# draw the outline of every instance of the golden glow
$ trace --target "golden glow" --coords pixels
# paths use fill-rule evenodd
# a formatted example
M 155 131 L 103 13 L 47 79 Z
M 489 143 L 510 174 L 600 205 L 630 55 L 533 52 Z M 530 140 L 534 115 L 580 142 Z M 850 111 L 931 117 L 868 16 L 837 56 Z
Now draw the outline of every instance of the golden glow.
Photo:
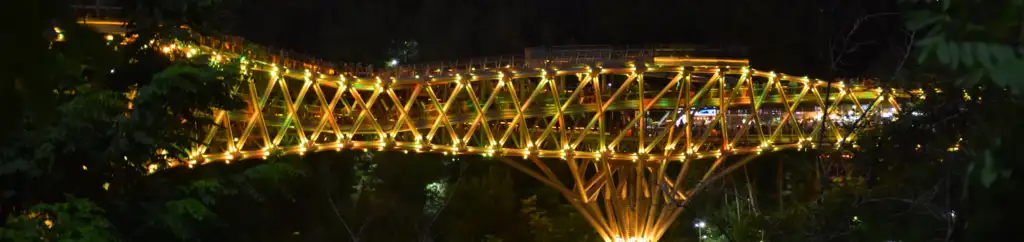
M 622 161 L 602 163 L 630 166 L 711 158 L 727 158 L 738 155 L 754 156 L 762 153 L 815 145 L 809 137 L 822 137 L 821 145 L 839 148 L 838 144 L 855 141 L 856 133 L 848 140 L 829 130 L 812 132 L 791 129 L 786 125 L 765 125 L 770 121 L 787 116 L 820 128 L 820 119 L 806 118 L 793 108 L 739 119 L 728 116 L 734 110 L 746 112 L 766 104 L 821 108 L 825 88 L 838 88 L 840 95 L 868 100 L 882 97 L 882 88 L 870 89 L 838 82 L 831 87 L 819 80 L 751 69 L 745 60 L 736 60 L 658 57 L 641 72 L 634 67 L 607 68 L 583 66 L 551 66 L 551 71 L 510 66 L 496 73 L 484 68 L 474 73 L 447 68 L 435 77 L 425 73 L 391 73 L 375 72 L 354 74 L 348 70 L 337 76 L 319 74 L 319 69 L 276 59 L 252 59 L 243 68 L 272 86 L 241 92 L 252 95 L 245 112 L 232 113 L 229 124 L 218 119 L 218 125 L 252 127 L 225 137 L 222 129 L 209 135 L 203 146 L 189 152 L 192 161 L 147 167 L 150 172 L 178 165 L 193 167 L 198 159 L 230 162 L 235 159 L 266 158 L 272 153 L 305 155 L 307 151 L 391 149 L 407 154 L 411 151 L 448 155 L 480 155 L 486 157 L 522 157 L 536 164 L 540 158 L 566 160 L 560 163 Z M 711 117 L 717 127 L 713 135 L 704 134 L 705 129 L 693 129 L 690 124 L 699 121 L 693 115 L 680 113 L 676 128 L 638 113 L 669 110 L 678 103 L 681 110 L 697 103 L 728 112 Z M 611 225 L 598 231 L 604 241 L 627 242 L 655 242 L 671 222 L 634 223 L 635 229 Z M 239 54 L 204 46 L 177 45 L 160 42 L 152 45 L 165 53 L 187 56 L 209 55 L 216 61 L 237 58 Z M 693 96 L 675 95 L 694 83 L 721 81 L 726 78 L 711 79 L 689 78 L 689 74 L 724 77 L 739 72 L 747 74 L 734 84 L 694 85 L 705 90 L 689 89 Z M 586 192 L 606 193 L 605 189 L 576 189 L 569 186 L 567 194 L 584 193 L 573 199 L 589 206 L 597 195 Z M 661 81 L 662 74 L 677 76 L 681 73 L 688 77 L 677 80 L 680 85 L 643 85 L 645 75 L 648 83 Z M 756 90 L 753 95 L 766 95 L 774 98 L 723 98 L 730 93 L 746 93 L 747 87 Z M 595 173 L 594 168 L 580 163 L 574 174 L 584 176 Z M 782 87 L 803 84 L 803 93 L 783 93 Z M 662 199 L 660 190 L 638 199 L 645 201 Z M 693 195 L 681 191 L 667 199 L 680 201 Z M 620 95 L 620 87 L 640 87 L 640 96 L 630 91 Z M 625 77 L 627 83 L 605 81 L 605 75 Z M 752 81 L 754 76 L 761 78 L 770 77 L 767 83 Z M 759 124 L 767 128 L 760 130 L 745 128 Z M 572 79 L 575 86 L 565 86 L 564 79 Z M 631 214 L 627 218 L 641 219 L 648 216 Z M 627 169 L 617 170 L 610 175 L 624 174 Z M 605 117 L 604 113 L 617 113 L 615 118 Z M 900 102 L 906 98 L 894 96 L 893 101 Z M 660 183 L 648 187 L 661 190 Z M 654 98 L 653 93 L 666 94 Z M 265 147 L 254 151 L 249 147 Z M 312 80 L 315 71 L 319 80 Z M 581 96 L 574 90 L 584 90 Z
M 653 241 L 647 238 L 639 237 L 620 238 L 622 237 L 618 238 L 616 238 L 615 237 L 614 242 L 650 242 Z
M 56 26 L 52 28 L 57 35 L 56 41 L 59 42 L 61 42 L 65 40 L 64 33 L 63 35 L 63 30 Z
M 121 21 L 114 21 L 94 20 L 87 20 L 89 21 L 83 20 L 78 21 L 79 24 L 98 25 L 112 25 L 121 26 L 126 25 L 126 23 Z

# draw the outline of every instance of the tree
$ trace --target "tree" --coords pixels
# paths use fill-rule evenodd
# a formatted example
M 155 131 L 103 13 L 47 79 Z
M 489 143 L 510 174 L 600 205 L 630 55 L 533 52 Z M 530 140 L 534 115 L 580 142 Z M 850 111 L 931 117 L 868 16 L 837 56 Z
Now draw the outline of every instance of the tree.
M 52 204 L 39 204 L 30 209 L 29 215 L 12 219 L 5 227 L 0 227 L 0 240 L 7 241 L 49 241 L 62 240 L 85 241 L 116 241 L 116 236 L 111 233 L 111 223 L 101 215 L 103 210 L 93 203 L 84 199 L 69 198 L 67 202 Z
M 418 61 L 419 53 L 418 46 L 418 42 L 414 40 L 407 40 L 405 41 L 399 41 L 401 42 L 392 41 L 391 46 L 388 51 L 387 55 L 391 58 L 387 61 L 389 61 L 388 66 L 392 66 L 411 62 L 414 63 Z
M 172 38 L 166 26 L 137 19 L 135 23 L 148 23 L 161 28 L 127 34 L 137 42 L 123 42 L 120 37 L 105 41 L 103 35 L 77 23 L 64 6 L 41 2 L 28 4 L 18 0 L 17 11 L 43 14 L 23 17 L 29 22 L 17 38 L 23 46 L 18 51 L 33 60 L 16 65 L 4 65 L 2 81 L 6 84 L 2 90 L 16 100 L 4 108 L 14 108 L 4 131 L 0 136 L 0 225 L 0 239 L 56 240 L 77 239 L 85 241 L 190 239 L 202 230 L 195 227 L 213 221 L 216 216 L 208 208 L 217 198 L 236 193 L 241 188 L 252 188 L 252 183 L 284 176 L 303 175 L 279 163 L 254 167 L 240 175 L 179 180 L 189 175 L 170 176 L 152 175 L 169 162 L 187 158 L 186 151 L 197 145 L 196 138 L 210 121 L 215 110 L 236 109 L 241 103 L 236 93 L 235 81 L 240 80 L 237 62 L 210 62 L 210 56 L 170 59 L 147 44 L 153 37 Z
M 776 204 L 770 199 L 753 199 L 744 192 L 734 192 L 747 185 L 741 180 L 744 174 L 733 174 L 736 182 L 724 182 L 722 188 L 703 194 L 700 204 L 726 204 L 722 206 L 696 207 L 697 212 L 711 215 L 704 218 L 708 225 L 705 231 L 712 239 L 719 241 L 883 241 L 910 241 L 953 240 L 963 205 L 956 199 L 960 194 L 966 164 L 964 151 L 952 147 L 959 147 L 958 134 L 963 127 L 940 122 L 950 110 L 932 110 L 928 112 L 918 109 L 905 116 L 895 123 L 860 135 L 859 149 L 852 151 L 811 151 L 811 155 L 782 154 L 787 161 L 786 189 L 793 195 L 784 197 L 785 204 Z M 817 180 L 811 171 L 818 168 L 811 162 L 823 156 L 823 164 L 834 165 L 840 168 L 827 174 L 830 181 L 820 192 L 810 186 L 800 186 Z M 751 195 L 761 198 L 774 196 L 772 189 L 755 189 Z M 939 95 L 920 105 L 922 107 L 934 107 L 945 101 Z M 773 162 L 755 163 L 750 170 L 772 170 Z M 755 174 L 753 179 L 770 181 L 774 177 Z M 913 112 L 925 113 L 920 116 L 908 115 Z
M 964 87 L 972 87 L 979 84 L 996 86 L 1011 89 L 1017 94 L 1024 86 L 1017 78 L 1024 75 L 1020 67 L 1024 66 L 1024 49 L 1019 48 L 1019 44 L 1024 41 L 1023 19 L 1019 14 L 1024 11 L 1024 3 L 1017 1 L 1005 1 L 985 2 L 965 0 L 919 1 L 913 0 L 904 0 L 912 10 L 906 14 L 906 25 L 909 29 L 923 33 L 921 40 L 915 45 L 919 48 L 918 61 L 938 64 L 944 68 L 946 72 L 958 74 L 957 85 Z
M 960 148 L 966 151 L 968 163 L 966 179 L 964 185 L 965 192 L 959 200 L 965 203 L 956 227 L 963 229 L 962 238 L 974 240 L 992 239 L 1011 234 L 1012 229 L 997 222 L 1020 212 L 1011 207 L 1001 206 L 996 200 L 1019 201 L 1020 197 L 1008 192 L 1016 189 L 1021 177 L 1013 174 L 1022 169 L 1019 138 L 1021 130 L 1016 113 L 1021 107 L 1020 94 L 1023 89 L 1024 51 L 1020 46 L 1024 39 L 1024 1 L 995 1 L 943 0 L 939 1 L 903 1 L 911 10 L 907 15 L 906 26 L 923 34 L 915 46 L 917 60 L 923 67 L 939 76 L 936 81 L 945 83 L 946 88 L 964 88 L 955 95 L 961 96 L 945 104 L 949 108 L 956 108 L 959 112 L 949 114 L 948 119 L 963 122 L 963 144 Z M 941 78 L 942 74 L 953 78 Z

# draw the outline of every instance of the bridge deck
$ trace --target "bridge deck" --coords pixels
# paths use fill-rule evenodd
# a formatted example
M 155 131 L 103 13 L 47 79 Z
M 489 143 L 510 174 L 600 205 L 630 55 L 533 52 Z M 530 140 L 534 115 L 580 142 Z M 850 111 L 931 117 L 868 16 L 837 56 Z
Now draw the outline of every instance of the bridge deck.
M 297 153 L 337 149 L 391 149 L 418 152 L 519 156 L 533 154 L 545 157 L 605 158 L 615 160 L 645 159 L 654 162 L 710 157 L 725 153 L 738 154 L 851 141 L 859 131 L 894 118 L 901 101 L 914 94 L 862 84 L 829 83 L 817 80 L 749 69 L 745 61 L 685 58 L 661 58 L 653 63 L 623 61 L 618 64 L 571 64 L 541 68 L 470 69 L 446 75 L 384 73 L 374 76 L 331 75 L 285 69 L 274 64 L 250 63 L 247 68 L 249 83 L 241 92 L 247 96 L 249 109 L 222 113 L 216 118 L 222 127 L 214 127 L 206 138 L 210 145 L 201 147 L 196 152 L 206 161 L 263 157 L 274 151 Z
M 667 50 L 610 50 L 595 54 L 556 55 L 540 60 L 494 58 L 490 61 L 443 62 L 435 65 L 404 65 L 384 70 L 295 59 L 282 53 L 254 52 L 238 39 L 225 40 L 200 36 L 197 44 L 166 40 L 152 45 L 177 59 L 204 56 L 227 62 L 239 61 L 248 82 L 239 89 L 249 105 L 243 110 L 217 112 L 214 125 L 187 162 L 170 165 L 265 157 L 274 152 L 297 153 L 337 149 L 390 149 L 417 152 L 518 156 L 601 158 L 609 160 L 644 160 L 654 163 L 735 154 L 849 142 L 862 130 L 895 118 L 903 101 L 920 94 L 861 83 L 832 82 L 751 69 L 745 59 L 689 58 L 682 52 Z

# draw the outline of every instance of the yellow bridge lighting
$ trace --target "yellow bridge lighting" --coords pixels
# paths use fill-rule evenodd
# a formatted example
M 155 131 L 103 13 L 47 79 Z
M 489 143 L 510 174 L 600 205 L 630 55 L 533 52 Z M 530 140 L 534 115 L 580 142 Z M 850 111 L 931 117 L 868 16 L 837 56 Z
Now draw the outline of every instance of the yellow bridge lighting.
M 692 184 L 669 174 L 687 174 L 690 165 L 679 166 L 679 171 L 665 172 L 660 179 L 646 179 L 653 175 L 642 168 L 669 162 L 689 162 L 705 159 L 714 161 L 701 181 L 716 179 L 762 154 L 787 149 L 802 149 L 805 145 L 833 147 L 855 142 L 868 123 L 895 119 L 896 110 L 912 99 L 898 91 L 887 92 L 855 83 L 805 85 L 817 79 L 754 70 L 743 59 L 689 58 L 651 56 L 652 62 L 616 66 L 607 61 L 598 68 L 596 64 L 549 59 L 547 68 L 532 68 L 527 63 L 546 63 L 542 60 L 518 60 L 509 64 L 415 67 L 400 62 L 385 70 L 320 68 L 318 64 L 276 56 L 251 58 L 246 66 L 248 81 L 237 90 L 247 95 L 245 112 L 231 112 L 208 127 L 201 146 L 189 152 L 193 160 L 146 168 L 151 172 L 178 165 L 196 166 L 199 159 L 228 162 L 237 158 L 267 158 L 273 151 L 300 155 L 327 150 L 398 150 L 450 155 L 479 155 L 499 160 L 559 191 L 577 206 L 594 229 L 606 242 L 651 242 L 659 239 L 683 210 L 678 204 L 691 197 Z M 189 56 L 212 54 L 233 62 L 246 51 L 207 46 L 182 45 L 174 40 L 158 40 L 151 45 L 168 55 Z M 885 107 L 854 112 L 844 118 L 856 120 L 863 115 L 892 117 L 867 119 L 851 133 L 820 122 L 837 122 L 832 118 L 818 118 L 814 110 L 840 114 L 869 101 Z M 574 184 L 588 184 L 609 189 L 589 189 L 565 184 L 547 174 L 549 164 L 569 165 Z M 588 209 L 616 204 L 643 204 L 640 209 Z M 328 74 L 311 81 L 313 72 Z M 627 196 L 618 194 L 651 194 L 647 196 Z M 547 164 L 543 159 L 560 161 Z M 767 77 L 768 82 L 754 80 Z

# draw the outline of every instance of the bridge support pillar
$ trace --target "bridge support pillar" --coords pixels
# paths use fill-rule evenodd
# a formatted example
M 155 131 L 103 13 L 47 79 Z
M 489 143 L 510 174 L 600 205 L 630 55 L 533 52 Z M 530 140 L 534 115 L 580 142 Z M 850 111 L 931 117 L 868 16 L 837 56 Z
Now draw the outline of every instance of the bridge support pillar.
M 620 161 L 613 161 L 602 159 L 582 159 L 571 157 L 556 161 L 548 160 L 548 162 L 532 156 L 522 160 L 506 157 L 498 157 L 499 160 L 559 191 L 568 201 L 589 223 L 604 240 L 610 242 L 656 242 L 662 236 L 682 212 L 689 199 L 705 185 L 744 165 L 757 155 L 750 155 L 738 160 L 730 160 L 724 155 L 711 160 L 701 160 L 685 161 L 672 164 L 668 162 Z M 564 164 L 569 169 L 553 169 L 549 164 Z M 706 170 L 703 174 L 691 172 L 695 169 Z

